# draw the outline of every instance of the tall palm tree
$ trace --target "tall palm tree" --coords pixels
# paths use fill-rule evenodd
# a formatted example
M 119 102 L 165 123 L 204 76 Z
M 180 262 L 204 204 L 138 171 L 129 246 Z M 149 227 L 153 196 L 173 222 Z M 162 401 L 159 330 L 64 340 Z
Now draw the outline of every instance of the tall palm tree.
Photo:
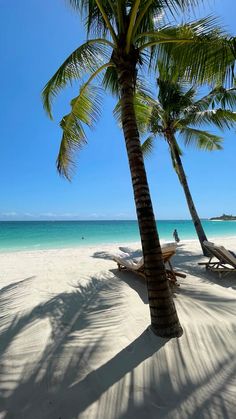
M 152 133 L 143 144 L 143 150 L 145 154 L 152 150 L 155 136 L 161 136 L 166 140 L 168 144 L 173 165 L 184 191 L 189 210 L 204 254 L 207 255 L 207 251 L 204 247 L 203 243 L 207 238 L 198 214 L 191 194 L 181 158 L 182 154 L 181 149 L 178 143 L 176 136 L 183 140 L 186 146 L 193 145 L 200 149 L 209 151 L 221 149 L 221 137 L 215 135 L 201 128 L 210 124 L 222 130 L 229 129 L 236 124 L 236 113 L 232 110 L 236 104 L 236 88 L 226 89 L 222 87 L 215 88 L 209 93 L 203 97 L 197 99 L 197 88 L 189 87 L 183 82 L 173 82 L 171 77 L 164 78 L 162 75 L 157 81 L 159 92 L 157 101 L 149 100 L 149 106 L 151 103 L 151 108 L 148 121 L 148 129 Z M 143 125 L 143 116 L 141 122 Z
M 92 126 L 99 116 L 100 88 L 91 84 L 95 77 L 100 77 L 104 88 L 119 96 L 121 103 L 121 118 L 131 175 L 138 221 L 142 245 L 150 308 L 152 331 L 161 336 L 180 336 L 182 332 L 167 279 L 162 257 L 143 159 L 134 107 L 134 97 L 138 75 L 143 67 L 151 66 L 155 69 L 157 53 L 165 55 L 166 44 L 170 52 L 175 53 L 173 45 L 180 46 L 193 44 L 198 46 L 193 50 L 196 57 L 200 55 L 199 66 L 205 70 L 204 77 L 208 77 L 214 73 L 219 72 L 225 76 L 227 66 L 234 61 L 233 49 L 227 38 L 216 28 L 213 19 L 203 19 L 192 24 L 173 27 L 163 26 L 157 27 L 160 13 L 166 10 L 173 13 L 195 4 L 198 0 L 129 0 L 67 0 L 82 16 L 86 24 L 88 38 L 86 42 L 78 47 L 66 60 L 46 85 L 43 92 L 44 106 L 51 117 L 51 101 L 63 87 L 77 79 L 81 82 L 86 75 L 88 80 L 81 85 L 78 96 L 71 101 L 71 112 L 63 118 L 60 124 L 63 132 L 57 163 L 58 170 L 63 175 L 70 178 L 70 170 L 74 161 L 74 152 L 87 142 L 84 125 Z M 183 66 L 187 65 L 191 57 L 188 48 L 182 59 Z M 209 52 L 209 44 L 213 46 Z

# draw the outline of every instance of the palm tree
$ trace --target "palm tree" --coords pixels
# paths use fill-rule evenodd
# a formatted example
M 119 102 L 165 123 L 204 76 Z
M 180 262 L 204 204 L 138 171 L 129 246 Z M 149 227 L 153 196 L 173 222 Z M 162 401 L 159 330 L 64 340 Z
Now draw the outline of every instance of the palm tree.
M 183 81 L 173 82 L 171 77 L 166 77 L 160 76 L 157 81 L 159 89 L 158 100 L 154 101 L 149 99 L 151 106 L 148 123 L 151 134 L 142 145 L 144 154 L 152 150 L 155 136 L 162 136 L 166 140 L 168 144 L 173 165 L 184 191 L 188 206 L 204 255 L 208 255 L 203 243 L 207 238 L 203 228 L 194 203 L 188 184 L 181 157 L 182 153 L 176 137 L 177 134 L 184 142 L 186 146 L 191 145 L 195 145 L 200 149 L 209 151 L 221 149 L 221 137 L 214 135 L 207 131 L 199 128 L 210 124 L 222 130 L 229 129 L 235 125 L 236 119 L 236 113 L 231 110 L 236 104 L 236 88 L 227 89 L 220 87 L 213 89 L 210 93 L 199 99 L 197 97 L 197 89 L 193 87 L 188 87 Z
M 121 119 L 129 163 L 144 259 L 151 318 L 151 329 L 160 336 L 180 336 L 182 332 L 165 272 L 146 174 L 134 107 L 134 97 L 138 75 L 143 67 L 155 69 L 157 53 L 165 55 L 165 49 L 168 44 L 168 52 L 175 53 L 173 45 L 180 46 L 193 44 L 198 46 L 194 51 L 196 58 L 200 52 L 199 68 L 205 69 L 204 74 L 205 79 L 218 71 L 225 77 L 228 66 L 234 60 L 232 44 L 215 26 L 213 19 L 202 19 L 190 25 L 157 27 L 160 13 L 166 10 L 172 13 L 197 3 L 197 0 L 142 0 L 68 0 L 75 10 L 80 12 L 86 24 L 88 37 L 86 42 L 78 47 L 65 61 L 46 85 L 43 92 L 44 107 L 52 118 L 51 107 L 52 100 L 62 88 L 76 80 L 81 82 L 86 75 L 88 80 L 82 84 L 78 96 L 71 101 L 71 112 L 63 118 L 60 124 L 63 132 L 57 163 L 59 173 L 70 178 L 70 170 L 74 163 L 74 152 L 87 142 L 84 125 L 93 126 L 99 116 L 100 88 L 91 84 L 96 77 L 100 77 L 104 88 L 117 95 L 121 102 Z M 182 55 L 182 63 L 185 67 L 191 58 L 187 47 L 186 56 Z M 213 45 L 210 52 L 209 44 Z

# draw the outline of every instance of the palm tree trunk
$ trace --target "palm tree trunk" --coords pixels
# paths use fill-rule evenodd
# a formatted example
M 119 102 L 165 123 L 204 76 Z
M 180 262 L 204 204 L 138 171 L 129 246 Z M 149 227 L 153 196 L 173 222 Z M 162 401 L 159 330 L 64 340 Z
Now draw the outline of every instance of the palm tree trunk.
M 204 256 L 209 256 L 206 250 L 204 247 L 203 243 L 207 238 L 203 228 L 199 217 L 194 203 L 191 194 L 188 184 L 187 180 L 180 156 L 179 151 L 176 145 L 176 140 L 174 135 L 171 130 L 166 132 L 166 138 L 168 143 L 176 165 L 177 173 L 179 179 L 184 191 L 186 199 L 189 209 L 199 240 Z
M 163 337 L 177 337 L 181 336 L 183 332 L 179 322 L 165 270 L 156 226 L 143 158 L 135 114 L 134 105 L 134 95 L 136 79 L 135 61 L 132 56 L 129 61 L 126 56 L 124 60 L 117 59 L 118 81 L 120 90 L 122 122 L 132 181 L 135 202 L 144 259 L 145 273 L 147 284 L 149 302 L 151 319 L 151 327 L 154 333 Z

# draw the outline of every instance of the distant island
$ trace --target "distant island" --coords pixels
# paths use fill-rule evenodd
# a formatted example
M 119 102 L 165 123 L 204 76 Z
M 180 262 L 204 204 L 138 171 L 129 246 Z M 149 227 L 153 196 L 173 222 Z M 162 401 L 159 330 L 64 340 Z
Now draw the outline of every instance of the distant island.
M 219 220 L 222 221 L 228 221 L 235 220 L 236 222 L 236 216 L 224 214 L 223 215 L 218 217 L 213 217 L 209 219 L 213 221 Z

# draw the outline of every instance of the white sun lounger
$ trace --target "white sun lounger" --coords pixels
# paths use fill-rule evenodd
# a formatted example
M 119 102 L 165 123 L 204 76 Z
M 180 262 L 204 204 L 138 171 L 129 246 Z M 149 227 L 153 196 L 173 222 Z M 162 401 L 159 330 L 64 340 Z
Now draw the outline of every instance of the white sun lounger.
M 144 268 L 144 261 L 142 256 L 138 257 L 134 257 L 132 253 L 126 253 L 120 257 L 116 256 L 112 259 L 117 263 L 119 270 L 128 270 L 138 274 L 145 277 Z M 167 243 L 162 245 L 162 252 L 163 260 L 165 264 L 168 279 L 173 283 L 177 283 L 177 276 L 184 278 L 187 276 L 181 272 L 176 272 L 173 268 L 170 260 L 176 252 L 177 244 L 173 242 L 174 243 Z
M 236 257 L 233 253 L 226 249 L 222 246 L 218 246 L 213 243 L 204 240 L 203 244 L 209 253 L 210 257 L 208 261 L 209 262 L 202 262 L 198 264 L 201 265 L 205 265 L 206 269 L 210 270 L 210 271 L 219 273 L 220 276 L 225 276 L 230 273 L 235 272 L 236 272 Z

